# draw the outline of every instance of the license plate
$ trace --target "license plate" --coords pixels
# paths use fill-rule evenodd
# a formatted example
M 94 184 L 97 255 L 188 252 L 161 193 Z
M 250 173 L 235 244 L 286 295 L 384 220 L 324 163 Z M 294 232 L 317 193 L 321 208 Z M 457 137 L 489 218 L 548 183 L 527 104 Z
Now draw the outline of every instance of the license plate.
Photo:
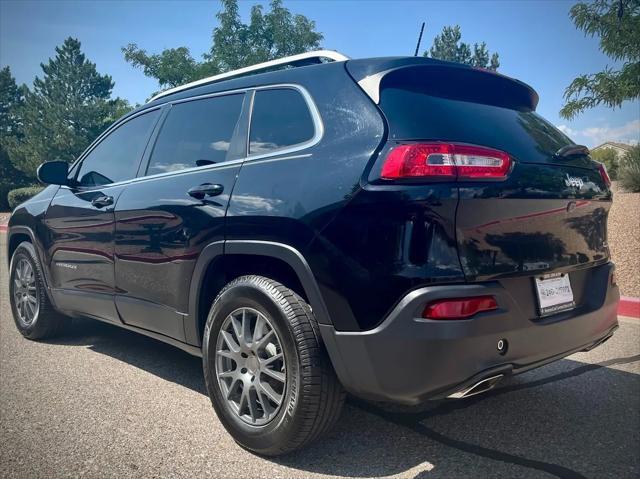
M 545 316 L 574 308 L 575 304 L 572 290 L 568 274 L 555 274 L 535 278 L 540 316 Z

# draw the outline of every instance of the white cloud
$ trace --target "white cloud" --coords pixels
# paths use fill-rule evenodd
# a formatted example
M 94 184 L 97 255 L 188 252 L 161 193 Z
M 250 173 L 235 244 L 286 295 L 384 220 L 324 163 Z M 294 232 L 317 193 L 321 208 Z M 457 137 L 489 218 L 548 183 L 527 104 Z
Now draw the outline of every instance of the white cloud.
M 569 136 L 573 136 L 576 135 L 576 131 L 566 125 L 562 124 L 563 125 L 558 125 L 557 128 L 565 134 Z
M 215 141 L 217 142 L 210 143 L 209 147 L 215 150 L 220 151 L 227 151 L 229 150 L 230 142 L 226 141 Z
M 640 139 L 640 120 L 632 120 L 621 126 L 613 127 L 607 125 L 600 127 L 588 127 L 580 130 L 572 128 L 564 124 L 558 125 L 558 129 L 579 143 L 583 143 L 590 147 L 595 147 L 607 141 L 613 141 L 631 144 L 637 144 Z

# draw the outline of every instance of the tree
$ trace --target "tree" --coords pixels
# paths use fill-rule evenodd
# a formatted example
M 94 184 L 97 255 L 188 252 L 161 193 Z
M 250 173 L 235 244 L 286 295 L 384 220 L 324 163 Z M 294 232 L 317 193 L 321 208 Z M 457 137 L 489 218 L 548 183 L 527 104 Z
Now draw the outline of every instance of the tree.
M 9 136 L 19 136 L 21 128 L 21 122 L 17 111 L 24 101 L 24 90 L 17 85 L 15 80 L 11 73 L 10 69 L 8 66 L 0 70 L 0 138 L 5 138 Z
M 616 180 L 618 176 L 618 169 L 619 165 L 618 158 L 616 153 L 613 149 L 609 148 L 605 148 L 591 152 L 591 157 L 595 160 L 604 164 L 611 179 Z
M 500 67 L 499 56 L 497 53 L 490 54 L 484 41 L 480 44 L 475 43 L 473 47 L 469 44 L 461 42 L 461 32 L 459 24 L 452 27 L 448 26 L 444 27 L 441 33 L 434 38 L 433 44 L 428 53 L 425 51 L 424 56 L 430 56 L 431 58 L 455 62 L 470 65 L 474 67 L 487 69 L 495 71 Z
M 30 176 L 35 178 L 35 170 L 39 164 L 46 160 L 59 159 L 71 162 L 111 123 L 121 114 L 128 109 L 127 103 L 120 98 L 110 99 L 114 83 L 109 75 L 102 75 L 97 72 L 95 64 L 89 61 L 81 51 L 81 44 L 77 39 L 67 38 L 61 47 L 56 47 L 56 57 L 41 65 L 44 74 L 42 78 L 36 77 L 32 91 L 25 90 L 25 101 L 19 112 L 22 119 L 23 137 L 9 145 L 10 157 L 15 167 Z
M 321 33 L 315 32 L 315 23 L 302 15 L 293 15 L 288 9 L 284 8 L 281 0 L 271 0 L 269 12 L 263 14 L 263 5 L 252 6 L 249 25 L 241 22 L 237 0 L 222 0 L 222 10 L 215 14 L 220 24 L 213 30 L 211 50 L 204 55 L 202 61 L 195 60 L 187 47 L 167 49 L 158 54 L 149 54 L 134 43 L 122 48 L 126 60 L 134 66 L 142 69 L 145 75 L 157 79 L 162 89 L 176 86 L 215 74 L 282 57 L 317 49 L 323 37 Z
M 596 0 L 591 3 L 578 3 L 571 8 L 570 15 L 577 28 L 584 31 L 585 35 L 599 37 L 601 51 L 614 60 L 624 62 L 618 70 L 608 67 L 598 73 L 581 75 L 573 80 L 564 93 L 565 104 L 560 111 L 560 115 L 569 120 L 574 118 L 580 113 L 601 104 L 611 108 L 620 107 L 625 100 L 640 98 L 640 0 Z
M 9 67 L 5 67 L 0 72 L 0 211 L 8 210 L 7 193 L 11 190 L 27 183 L 24 174 L 15 168 L 9 157 L 9 144 L 13 144 L 22 137 L 22 123 L 18 113 L 24 101 L 24 89 L 17 85 Z
M 188 48 L 182 47 L 163 50 L 160 54 L 149 54 L 144 50 L 139 48 L 134 42 L 122 48 L 126 61 L 135 67 L 142 68 L 144 75 L 157 79 L 162 89 L 175 87 L 219 72 L 211 62 L 204 62 L 198 63 L 191 55 Z

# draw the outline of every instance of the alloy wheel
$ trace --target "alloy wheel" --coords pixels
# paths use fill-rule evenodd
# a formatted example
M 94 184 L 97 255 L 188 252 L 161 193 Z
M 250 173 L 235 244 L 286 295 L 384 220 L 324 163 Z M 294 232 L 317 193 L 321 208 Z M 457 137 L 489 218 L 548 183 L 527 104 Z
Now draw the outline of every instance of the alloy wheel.
M 251 425 L 260 426 L 267 424 L 276 416 L 282 405 L 286 389 L 286 362 L 280 339 L 276 331 L 266 316 L 252 308 L 244 307 L 234 311 L 225 318 L 217 337 L 215 367 L 219 385 L 228 408 L 243 421 Z
M 39 300 L 34 269 L 30 262 L 24 258 L 20 258 L 16 267 L 13 282 L 13 296 L 15 308 L 19 318 L 20 322 L 27 326 L 31 325 L 37 317 L 39 310 Z

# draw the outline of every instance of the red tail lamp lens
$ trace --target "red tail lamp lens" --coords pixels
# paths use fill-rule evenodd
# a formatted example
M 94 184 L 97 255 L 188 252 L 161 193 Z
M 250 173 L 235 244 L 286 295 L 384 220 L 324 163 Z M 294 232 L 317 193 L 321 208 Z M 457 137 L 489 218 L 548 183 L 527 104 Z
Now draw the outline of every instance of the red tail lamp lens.
M 448 299 L 437 300 L 428 304 L 422 313 L 422 317 L 427 319 L 442 320 L 452 320 L 469 318 L 480 312 L 495 310 L 498 308 L 496 300 L 493 296 L 478 296 L 480 297 Z
M 447 143 L 416 143 L 396 146 L 389 153 L 382 168 L 381 178 L 388 179 L 424 177 L 446 178 L 463 180 L 486 179 L 505 179 L 511 166 L 511 157 L 506 153 L 495 149 L 478 146 Z

